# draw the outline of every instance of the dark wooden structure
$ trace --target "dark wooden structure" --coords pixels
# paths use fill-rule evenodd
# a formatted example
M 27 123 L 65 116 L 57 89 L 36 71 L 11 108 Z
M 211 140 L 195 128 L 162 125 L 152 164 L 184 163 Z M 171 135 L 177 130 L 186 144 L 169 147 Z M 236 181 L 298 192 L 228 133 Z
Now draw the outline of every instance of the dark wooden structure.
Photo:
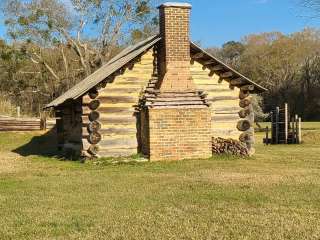
M 301 119 L 298 115 L 294 115 L 294 117 L 290 116 L 288 108 L 288 104 L 285 104 L 283 108 L 277 107 L 270 113 L 271 125 L 271 132 L 267 126 L 266 131 L 266 138 L 264 138 L 264 143 L 268 145 L 269 144 L 299 144 L 302 142 L 301 131 Z M 271 134 L 271 136 L 268 135 Z

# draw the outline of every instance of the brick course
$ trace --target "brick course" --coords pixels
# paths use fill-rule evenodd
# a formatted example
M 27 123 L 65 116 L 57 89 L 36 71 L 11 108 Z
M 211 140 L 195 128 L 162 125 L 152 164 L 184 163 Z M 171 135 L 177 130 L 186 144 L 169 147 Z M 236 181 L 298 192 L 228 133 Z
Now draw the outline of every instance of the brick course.
M 195 159 L 208 158 L 212 155 L 211 148 L 211 115 L 207 108 L 192 108 L 161 109 L 149 109 L 149 118 L 150 122 L 149 126 L 150 142 L 150 161 L 172 160 Z
M 190 72 L 190 55 L 189 24 L 190 8 L 170 7 L 160 6 L 160 33 L 162 37 L 162 45 L 159 54 L 159 66 L 160 80 L 157 86 L 162 91 L 177 91 L 194 90 L 195 86 L 192 80 Z

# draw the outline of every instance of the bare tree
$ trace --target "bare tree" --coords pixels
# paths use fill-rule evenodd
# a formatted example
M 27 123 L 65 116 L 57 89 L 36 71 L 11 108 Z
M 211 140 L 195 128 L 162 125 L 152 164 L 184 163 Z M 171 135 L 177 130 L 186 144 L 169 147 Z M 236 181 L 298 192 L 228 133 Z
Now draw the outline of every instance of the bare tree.
M 25 2 L 17 0 L 7 0 L 4 6 L 7 20 L 6 21 L 11 37 L 20 40 L 30 42 L 36 42 L 39 47 L 56 47 L 61 54 L 64 61 L 66 71 L 68 71 L 67 62 L 69 61 L 64 54 L 63 46 L 66 44 L 70 46 L 77 55 L 80 64 L 86 76 L 90 74 L 104 61 L 110 59 L 116 49 L 120 46 L 125 44 L 131 36 L 130 33 L 140 31 L 141 35 L 149 35 L 154 28 L 149 24 L 150 20 L 153 16 L 152 8 L 149 1 L 139 0 L 70 0 L 70 4 L 57 0 L 32 0 L 29 2 Z M 59 80 L 59 76 L 49 64 L 43 58 L 39 49 L 30 48 L 27 53 L 31 60 L 35 63 L 43 64 L 55 79 Z
M 151 35 L 155 32 L 157 20 L 155 16 L 154 0 L 30 0 L 26 1 L 16 0 L 2 0 L 0 4 L 5 17 L 5 23 L 12 43 L 10 47 L 30 61 L 22 66 L 21 72 L 34 72 L 33 76 L 23 76 L 21 81 L 26 85 L 35 86 L 37 91 L 50 96 L 46 101 L 54 98 L 93 72 L 112 57 L 126 45 Z M 8 92 L 15 94 L 13 88 Z M 22 92 L 26 88 L 20 86 Z M 20 74 L 19 70 L 15 76 Z

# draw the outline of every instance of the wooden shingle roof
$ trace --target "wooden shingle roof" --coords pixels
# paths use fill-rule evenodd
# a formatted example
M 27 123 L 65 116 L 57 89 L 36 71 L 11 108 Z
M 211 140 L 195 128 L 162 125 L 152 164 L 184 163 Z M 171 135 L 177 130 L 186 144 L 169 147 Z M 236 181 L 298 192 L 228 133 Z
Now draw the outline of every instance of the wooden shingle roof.
M 161 38 L 158 34 L 125 49 L 107 63 L 63 94 L 45 106 L 45 108 L 56 107 L 64 103 L 68 100 L 77 99 L 85 94 L 113 74 L 125 66 L 161 41 Z M 231 85 L 238 86 L 249 85 L 253 86 L 252 93 L 260 93 L 268 90 L 244 76 L 235 70 L 207 52 L 192 42 L 190 42 L 191 59 L 200 63 L 206 68 L 210 69 L 213 75 L 215 72 L 222 79 L 229 81 Z

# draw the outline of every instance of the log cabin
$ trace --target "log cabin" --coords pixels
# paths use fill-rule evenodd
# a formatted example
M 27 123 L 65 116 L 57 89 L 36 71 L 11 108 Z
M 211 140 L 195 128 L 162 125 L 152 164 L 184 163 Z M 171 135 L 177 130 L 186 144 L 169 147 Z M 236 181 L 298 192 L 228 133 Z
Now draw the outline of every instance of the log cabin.
M 125 49 L 103 66 L 50 103 L 44 108 L 54 108 L 56 119 L 56 128 L 59 148 L 65 150 L 71 150 L 86 157 L 107 157 L 130 156 L 140 153 L 146 156 L 152 161 L 208 158 L 212 156 L 212 138 L 218 138 L 241 140 L 250 154 L 254 154 L 254 132 L 253 128 L 254 114 L 251 102 L 251 94 L 259 94 L 267 89 L 249 79 L 207 52 L 196 44 L 190 41 L 189 24 L 191 5 L 186 3 L 165 3 L 159 6 L 160 20 L 160 33 Z

